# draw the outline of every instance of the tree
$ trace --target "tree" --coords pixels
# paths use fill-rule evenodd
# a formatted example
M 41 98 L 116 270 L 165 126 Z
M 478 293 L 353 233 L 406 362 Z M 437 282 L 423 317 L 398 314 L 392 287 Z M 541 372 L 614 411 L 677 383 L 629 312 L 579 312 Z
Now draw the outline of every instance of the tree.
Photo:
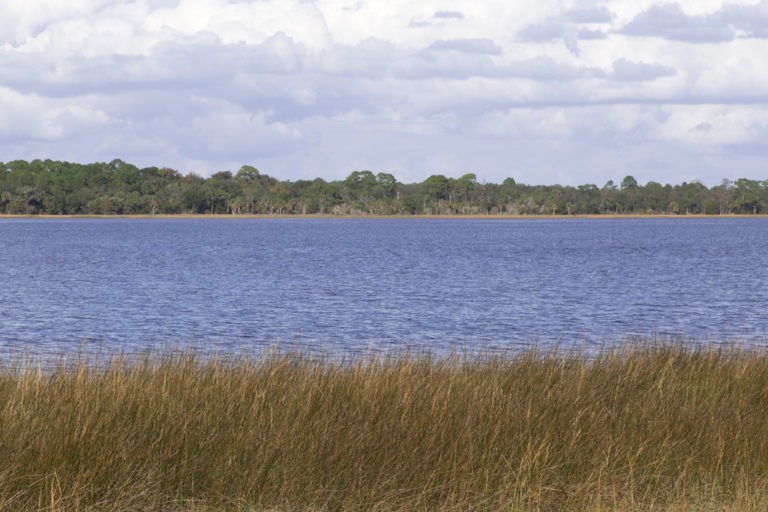
M 627 175 L 622 181 L 620 187 L 621 190 L 630 190 L 638 188 L 638 183 L 633 176 Z
M 432 175 L 423 182 L 423 190 L 428 199 L 432 200 L 449 199 L 450 195 L 450 189 L 451 183 L 449 179 L 443 175 Z
M 209 211 L 211 214 L 216 213 L 225 213 L 240 214 L 242 206 L 241 189 L 239 184 L 234 178 L 230 171 L 221 171 L 212 175 L 210 179 L 205 183 L 205 187 L 209 202 Z
M 261 176 L 258 170 L 254 167 L 247 165 L 243 165 L 238 171 L 235 177 L 240 180 L 249 181 L 253 181 L 259 179 Z
M 574 208 L 577 212 L 587 214 L 596 214 L 600 212 L 601 193 L 597 186 L 593 184 L 587 184 L 577 186 L 577 192 L 575 195 L 575 203 Z
M 349 213 L 400 214 L 434 213 L 439 214 L 499 213 L 525 214 L 626 213 L 659 213 L 663 212 L 720 214 L 733 213 L 754 214 L 768 212 L 768 180 L 758 181 L 743 178 L 733 182 L 726 180 L 711 189 L 697 182 L 673 186 L 650 182 L 641 187 L 633 176 L 625 176 L 619 188 L 610 180 L 601 189 L 594 185 L 565 186 L 520 184 L 508 177 L 500 184 L 479 184 L 475 173 L 466 173 L 456 179 L 436 173 L 420 183 L 400 184 L 392 174 L 365 170 L 352 172 L 345 180 L 328 182 L 318 178 L 314 180 L 281 181 L 260 172 L 255 166 L 243 165 L 234 176 L 230 171 L 220 171 L 206 179 L 167 168 L 147 167 L 141 169 L 120 159 L 98 163 L 83 164 L 37 159 L 32 161 L 16 160 L 0 165 L 0 212 L 29 214 L 146 213 L 322 213 L 345 214 Z
M 363 171 L 353 171 L 344 181 L 345 199 L 349 205 L 357 209 L 364 210 L 369 210 L 370 203 L 373 200 L 375 191 L 377 187 L 377 179 L 371 171 L 365 170 Z
M 189 174 L 182 179 L 180 184 L 181 188 L 182 203 L 185 211 L 191 213 L 195 213 L 199 214 L 204 213 L 209 209 L 209 202 L 206 191 L 204 188 L 206 181 L 202 178 L 193 174 Z
M 377 198 L 387 198 L 391 199 L 396 197 L 397 193 L 397 187 L 398 183 L 396 179 L 392 174 L 380 172 L 376 176 L 376 182 Z
M 639 207 L 643 210 L 642 213 L 658 213 L 666 211 L 669 203 L 666 191 L 662 185 L 656 182 L 651 181 L 641 188 L 641 197 Z
M 739 213 L 750 213 L 755 214 L 759 213 L 763 210 L 764 206 L 761 202 L 761 197 L 763 193 L 763 188 L 758 181 L 742 178 L 735 181 L 734 186 L 734 199 L 736 203 L 736 207 L 739 209 Z
M 461 176 L 461 177 L 454 181 L 453 187 L 457 201 L 461 201 L 466 202 L 470 201 L 471 193 L 477 181 L 476 175 L 472 173 L 468 173 Z
M 8 204 L 9 213 L 16 214 L 29 214 L 33 215 L 43 213 L 45 213 L 44 204 L 46 195 L 45 191 L 39 188 L 30 186 L 23 186 L 18 188 L 15 194 L 11 195 Z
M 719 214 L 722 215 L 728 214 L 730 211 L 730 204 L 732 193 L 733 185 L 731 181 L 727 179 L 723 179 L 720 186 L 715 188 L 717 191 L 718 198 Z
M 616 211 L 617 205 L 616 201 L 617 197 L 617 188 L 612 180 L 608 180 L 601 190 L 600 197 L 599 211 Z
M 682 214 L 698 214 L 703 212 L 705 203 L 709 195 L 709 192 L 704 185 L 698 182 L 689 183 L 685 182 L 683 184 L 674 187 L 674 195 L 677 208 L 677 213 Z
M 499 186 L 497 190 L 498 198 L 498 202 L 501 206 L 502 210 L 513 214 L 519 213 L 519 208 L 514 205 L 520 194 L 520 189 L 514 179 L 509 177 L 503 181 L 501 186 Z
M 8 213 L 8 206 L 11 202 L 14 196 L 9 192 L 0 192 L 0 212 L 4 213 Z

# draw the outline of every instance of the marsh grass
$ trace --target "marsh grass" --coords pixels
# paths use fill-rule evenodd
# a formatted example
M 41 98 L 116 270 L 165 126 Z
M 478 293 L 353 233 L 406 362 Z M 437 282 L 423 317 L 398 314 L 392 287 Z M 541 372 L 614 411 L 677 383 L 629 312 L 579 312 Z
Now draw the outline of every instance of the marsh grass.
M 27 360 L 8 361 L 0 371 L 0 509 L 21 510 L 759 510 L 768 509 L 768 352 L 733 348 L 697 348 L 675 344 L 634 345 L 590 355 L 532 351 L 505 355 L 439 357 L 409 354 L 341 361 L 278 352 L 261 358 L 203 358 L 190 354 L 117 356 L 97 365 L 82 357 L 45 368 Z

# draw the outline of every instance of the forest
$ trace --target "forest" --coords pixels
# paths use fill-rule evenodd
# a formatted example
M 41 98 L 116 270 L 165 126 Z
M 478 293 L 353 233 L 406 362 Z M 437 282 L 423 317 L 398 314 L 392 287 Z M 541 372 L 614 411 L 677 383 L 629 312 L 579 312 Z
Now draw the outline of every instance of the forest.
M 480 182 L 472 172 L 455 178 L 435 173 L 420 183 L 401 183 L 392 174 L 365 170 L 351 172 L 344 180 L 328 181 L 318 178 L 312 180 L 282 181 L 261 172 L 253 166 L 244 165 L 234 173 L 228 170 L 218 172 L 207 178 L 168 168 L 148 167 L 144 168 L 116 159 L 108 163 L 82 164 L 49 160 L 16 160 L 0 164 L 0 214 L 39 215 L 223 214 L 302 215 L 537 215 L 662 214 L 751 215 L 768 213 L 768 180 L 724 179 L 721 184 L 710 188 L 699 182 L 670 185 L 651 181 L 643 185 L 630 175 L 617 182 L 609 181 L 603 185 L 587 184 L 576 186 L 522 184 L 509 177 L 499 184 Z

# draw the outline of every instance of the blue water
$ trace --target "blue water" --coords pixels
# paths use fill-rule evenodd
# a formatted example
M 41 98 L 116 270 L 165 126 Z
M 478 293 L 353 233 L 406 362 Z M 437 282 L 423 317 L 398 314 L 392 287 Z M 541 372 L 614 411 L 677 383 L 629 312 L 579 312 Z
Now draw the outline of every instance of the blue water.
M 682 336 L 708 341 L 745 341 L 764 343 L 768 336 L 768 219 L 705 219 L 557 220 L 360 220 L 317 219 L 242 220 L 0 219 L 0 350 L 39 353 L 77 349 L 85 344 L 130 351 L 171 344 L 221 351 L 249 351 L 276 345 L 314 346 L 333 353 L 409 347 L 439 350 L 460 346 L 472 349 L 508 348 L 536 343 L 599 344 L 637 336 Z

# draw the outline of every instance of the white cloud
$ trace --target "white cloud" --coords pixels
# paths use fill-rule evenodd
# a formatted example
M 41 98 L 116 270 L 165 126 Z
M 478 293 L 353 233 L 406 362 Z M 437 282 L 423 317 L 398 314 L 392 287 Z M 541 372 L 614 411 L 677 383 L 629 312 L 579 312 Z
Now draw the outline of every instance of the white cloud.
M 109 121 L 108 116 L 103 112 L 82 100 L 77 101 L 61 102 L 35 95 L 23 94 L 10 89 L 0 88 L 0 110 L 4 114 L 0 119 L 0 137 L 7 140 L 53 141 L 79 137 L 105 128 Z
M 736 107 L 721 105 L 700 105 L 694 106 L 679 105 L 666 108 L 670 115 L 664 124 L 658 126 L 654 135 L 661 141 L 690 145 L 703 152 L 709 152 L 721 147 L 747 143 L 764 133 L 768 128 L 768 107 L 755 108 L 751 107 Z
M 720 43 L 730 41 L 738 37 L 768 37 L 768 2 L 763 1 L 746 5 L 722 4 L 716 9 L 707 9 L 703 12 L 686 12 L 681 5 L 676 3 L 653 5 L 639 14 L 621 30 L 624 34 L 651 37 L 657 37 L 690 42 L 707 42 Z
M 189 35 L 201 32 L 209 32 L 217 34 L 224 43 L 259 43 L 280 32 L 310 47 L 326 47 L 331 41 L 322 12 L 314 3 L 297 0 L 242 2 L 228 2 L 224 0 L 188 0 L 180 3 L 177 8 L 158 10 L 148 16 L 145 24 L 146 30 L 157 31 L 168 29 Z
M 13 44 L 18 44 L 32 37 L 50 25 L 60 20 L 72 17 L 86 17 L 97 11 L 104 6 L 109 4 L 111 0 L 73 0 L 65 2 L 51 2 L 47 0 L 27 0 L 23 2 L 18 2 L 10 0 L 0 1 L 0 19 L 5 20 L 0 26 L 0 41 Z

